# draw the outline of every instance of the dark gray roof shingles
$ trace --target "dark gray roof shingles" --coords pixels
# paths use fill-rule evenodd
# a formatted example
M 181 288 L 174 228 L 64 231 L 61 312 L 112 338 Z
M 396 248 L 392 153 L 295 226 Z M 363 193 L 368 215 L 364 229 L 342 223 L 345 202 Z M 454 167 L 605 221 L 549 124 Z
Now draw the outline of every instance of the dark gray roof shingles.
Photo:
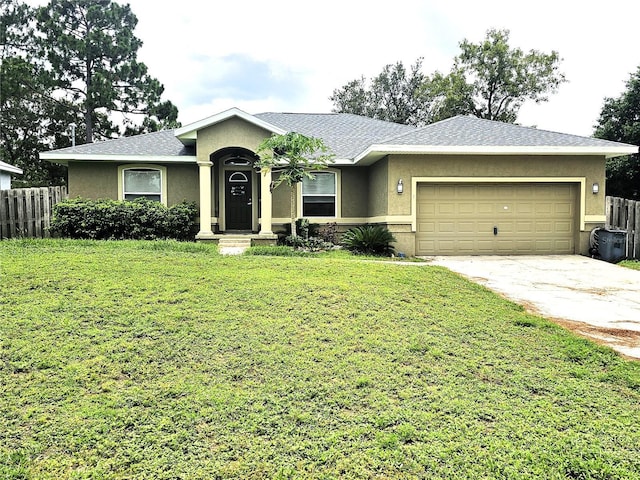
M 381 143 L 389 145 L 417 145 L 440 146 L 498 146 L 531 147 L 607 147 L 624 146 L 624 144 L 593 138 L 542 130 L 535 128 L 465 116 L 456 116 L 415 130 Z
M 193 147 L 187 147 L 179 140 L 175 136 L 175 130 L 164 130 L 162 131 L 86 144 L 76 146 L 53 151 L 57 154 L 117 155 L 163 156 L 191 156 L 195 155 Z
M 372 145 L 390 145 L 453 146 L 467 147 L 478 146 L 551 147 L 619 147 L 625 144 L 592 138 L 541 130 L 534 128 L 464 116 L 453 117 L 421 128 L 378 120 L 346 113 L 310 114 L 302 113 L 277 113 L 270 112 L 254 115 L 259 119 L 287 131 L 293 131 L 322 139 L 338 159 L 353 159 Z M 195 156 L 195 147 L 183 145 L 175 136 L 174 129 L 77 146 L 53 151 L 56 155 L 67 154 L 153 156 Z
M 371 145 L 402 134 L 415 131 L 415 127 L 411 126 L 384 121 L 347 113 L 309 114 L 303 113 L 276 113 L 270 112 L 254 115 L 262 120 L 288 131 L 295 131 L 302 134 L 323 139 L 325 143 L 338 158 L 353 158 Z

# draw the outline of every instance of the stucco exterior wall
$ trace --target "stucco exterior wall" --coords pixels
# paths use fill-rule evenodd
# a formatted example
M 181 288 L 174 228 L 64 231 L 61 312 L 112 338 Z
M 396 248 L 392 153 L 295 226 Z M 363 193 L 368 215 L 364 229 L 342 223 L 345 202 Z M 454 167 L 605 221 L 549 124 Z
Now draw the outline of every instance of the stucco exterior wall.
M 560 177 L 585 178 L 585 186 L 586 192 L 583 199 L 579 197 L 578 202 L 584 201 L 585 226 L 583 230 L 579 231 L 577 241 L 578 253 L 588 254 L 589 234 L 591 229 L 604 223 L 605 205 L 605 158 L 592 156 L 466 156 L 443 155 L 431 156 L 408 155 L 394 155 L 389 158 L 387 185 L 389 193 L 388 215 L 410 215 L 412 202 L 412 177 L 459 177 L 463 178 L 484 177 L 538 177 L 545 178 Z M 402 231 L 404 225 L 389 225 L 398 240 L 396 249 L 405 249 L 407 254 L 413 254 L 416 249 L 409 236 Z M 395 187 L 399 178 L 403 179 L 404 195 L 395 194 Z M 600 191 L 597 195 L 590 192 L 593 182 L 600 184 Z
M 118 200 L 118 166 L 131 164 L 129 163 L 69 162 L 68 169 L 68 180 L 69 198 L 81 197 L 91 199 L 109 199 Z M 171 205 L 185 201 L 194 201 L 198 204 L 199 198 L 198 169 L 196 164 L 164 164 L 158 163 L 157 165 L 164 165 L 167 169 L 167 205 Z
M 118 199 L 118 163 L 86 162 L 69 162 L 68 167 L 68 186 L 69 198 L 81 197 L 91 199 Z
M 223 122 L 219 123 L 198 131 L 197 138 L 197 161 L 208 161 L 211 154 L 223 148 L 232 147 L 242 147 L 255 152 L 262 141 L 272 134 L 268 131 L 238 118 L 231 118 Z
M 290 219 L 291 190 L 286 183 L 282 183 L 272 191 L 272 210 L 274 218 L 283 218 Z M 277 179 L 278 174 L 273 174 L 273 181 Z M 297 208 L 297 197 L 296 200 L 296 204 L 295 208 Z
M 389 173 L 387 187 L 389 191 L 389 215 L 405 215 L 411 213 L 411 177 L 418 177 L 586 177 L 587 192 L 585 204 L 587 215 L 604 215 L 605 196 L 603 187 L 605 183 L 605 157 L 583 156 L 461 156 L 442 155 L 434 156 L 396 155 L 389 158 Z M 394 194 L 396 184 L 399 178 L 404 179 L 404 195 Z M 600 193 L 593 195 L 590 188 L 593 183 L 600 184 Z
M 396 189 L 390 190 L 389 186 L 391 181 L 391 177 L 389 173 L 389 158 L 384 158 L 369 167 L 369 179 L 368 186 L 369 190 L 368 201 L 368 216 L 380 216 L 387 215 L 389 198 Z
M 167 166 L 167 204 L 171 205 L 185 201 L 190 202 L 195 202 L 199 205 L 199 182 L 198 169 L 197 165 L 193 164 L 184 165 L 168 164 Z
M 364 217 L 368 216 L 369 200 L 369 169 L 362 167 L 345 167 L 340 169 L 341 186 L 340 190 L 342 195 L 341 202 L 341 217 Z

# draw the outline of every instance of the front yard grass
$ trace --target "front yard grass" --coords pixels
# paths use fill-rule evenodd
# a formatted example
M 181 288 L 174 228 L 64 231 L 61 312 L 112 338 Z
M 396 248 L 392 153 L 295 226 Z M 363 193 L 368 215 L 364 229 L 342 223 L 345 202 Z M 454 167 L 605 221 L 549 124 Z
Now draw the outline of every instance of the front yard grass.
M 346 258 L 222 257 L 210 246 L 167 242 L 2 241 L 0 253 L 0 478 L 25 479 L 139 478 L 159 479 L 284 478 L 478 478 L 627 479 L 640 477 L 640 363 L 626 360 L 537 316 L 442 268 L 419 264 L 366 262 Z
M 640 270 L 640 261 L 636 260 L 624 260 L 619 263 L 619 265 L 636 270 Z

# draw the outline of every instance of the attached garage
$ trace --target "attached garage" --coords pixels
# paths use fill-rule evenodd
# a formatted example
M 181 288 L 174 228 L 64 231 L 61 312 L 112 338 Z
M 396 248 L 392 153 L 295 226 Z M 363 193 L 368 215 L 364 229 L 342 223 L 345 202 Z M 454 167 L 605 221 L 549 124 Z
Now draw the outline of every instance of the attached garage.
M 578 197 L 581 185 L 574 183 L 466 183 L 421 183 L 417 184 L 416 255 L 428 255 L 555 254 L 572 254 L 577 252 L 577 233 L 579 229 L 579 216 Z

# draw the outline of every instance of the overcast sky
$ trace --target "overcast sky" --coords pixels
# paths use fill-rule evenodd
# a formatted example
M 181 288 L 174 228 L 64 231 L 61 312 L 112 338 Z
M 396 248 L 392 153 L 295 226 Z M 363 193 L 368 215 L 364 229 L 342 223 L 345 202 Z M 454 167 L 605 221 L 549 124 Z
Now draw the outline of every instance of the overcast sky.
M 545 129 L 591 136 L 605 97 L 620 95 L 630 74 L 640 65 L 640 3 L 636 0 L 538 0 L 534 2 L 491 0 L 325 0 L 314 2 L 299 0 L 243 0 L 221 1 L 191 0 L 129 0 L 130 4 L 139 21 L 136 34 L 144 43 L 138 57 L 165 86 L 165 97 L 178 106 L 182 124 L 188 124 L 235 106 L 251 114 L 267 111 L 290 112 L 331 112 L 332 104 L 328 98 L 335 89 L 362 75 L 370 78 L 379 73 L 386 64 L 402 61 L 407 67 L 423 56 L 423 73 L 448 72 L 462 40 L 481 41 L 490 27 L 511 30 L 511 46 L 548 52 L 555 49 L 563 59 L 561 68 L 568 80 L 547 103 L 525 105 L 520 112 L 519 123 Z

